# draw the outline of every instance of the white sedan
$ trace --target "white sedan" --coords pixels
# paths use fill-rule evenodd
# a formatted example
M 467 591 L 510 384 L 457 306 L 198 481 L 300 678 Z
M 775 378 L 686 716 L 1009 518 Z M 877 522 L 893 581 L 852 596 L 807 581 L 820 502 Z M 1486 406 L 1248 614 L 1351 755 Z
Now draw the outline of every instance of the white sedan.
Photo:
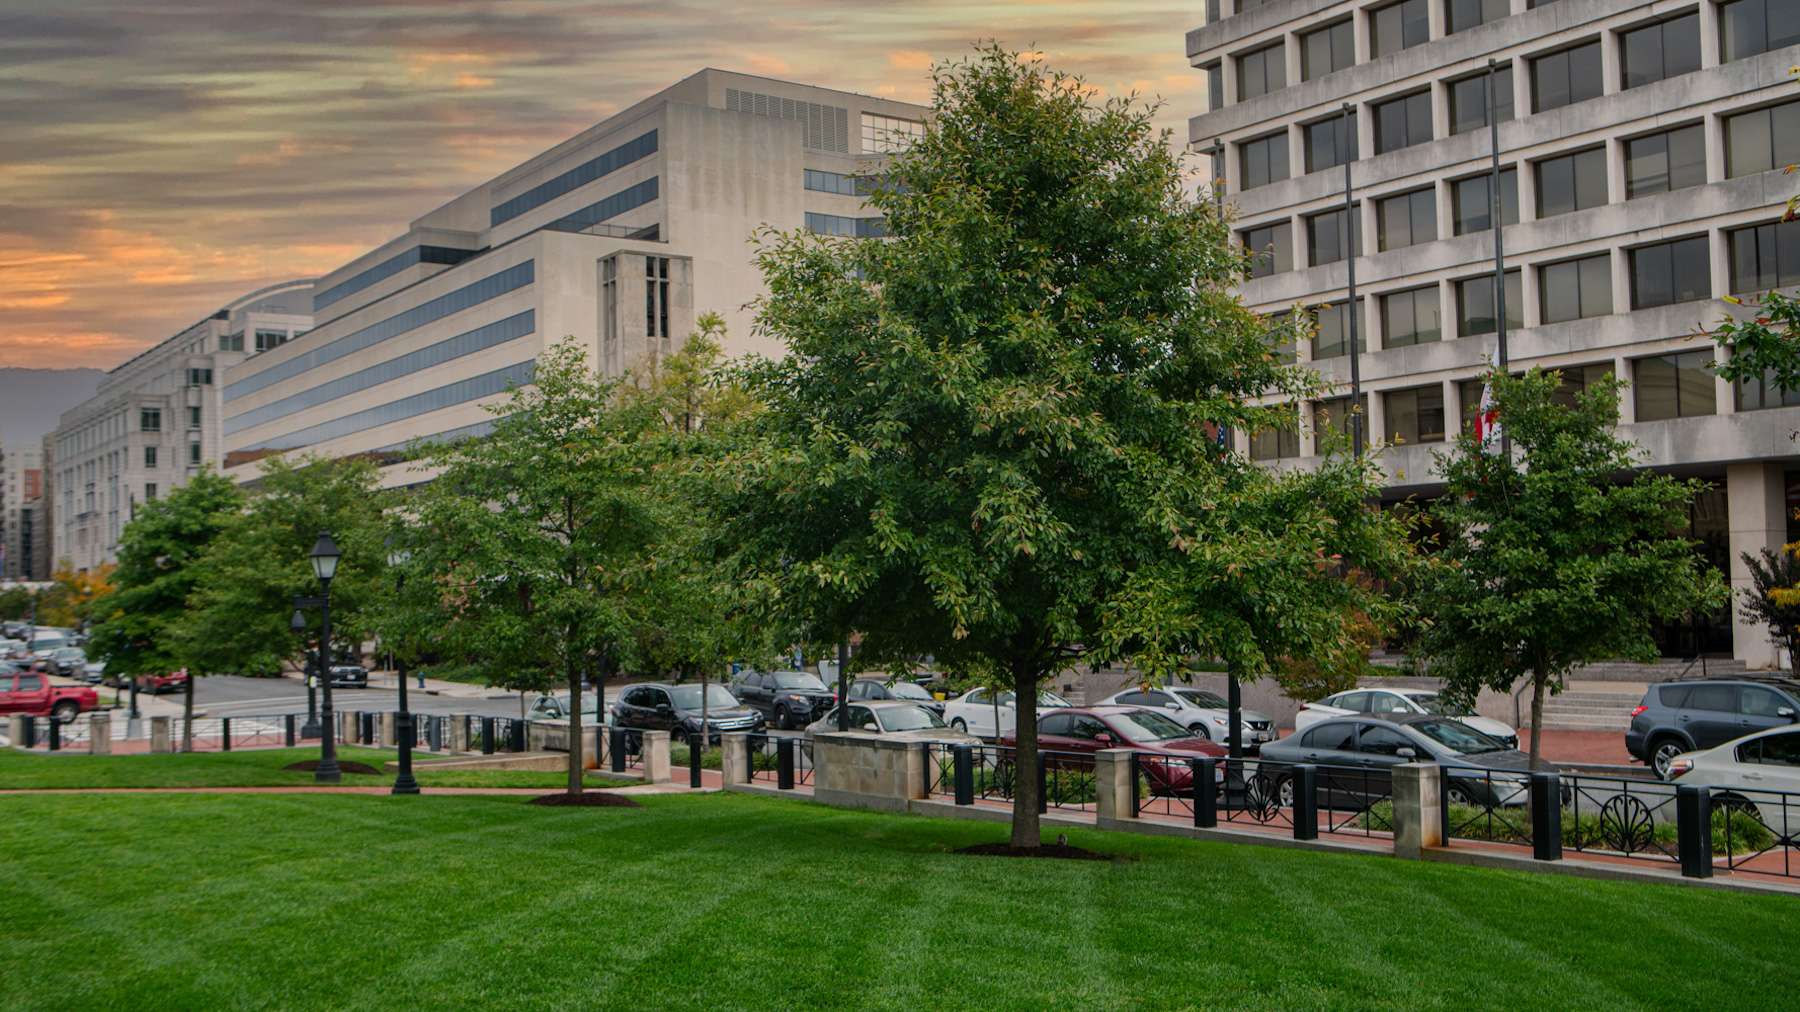
M 931 710 L 923 706 L 903 701 L 869 701 L 849 704 L 849 723 L 851 730 L 880 735 L 891 739 L 951 744 L 977 744 L 978 740 L 972 734 L 950 728 Z M 806 728 L 807 736 L 838 731 L 838 708 L 834 706 L 826 715 Z
M 1509 748 L 1518 748 L 1518 731 L 1503 722 L 1464 711 L 1456 712 L 1444 702 L 1436 690 L 1413 688 L 1374 688 L 1348 690 L 1302 706 L 1295 717 L 1295 731 L 1300 732 L 1318 721 L 1356 714 L 1372 714 L 1382 716 L 1425 714 L 1450 717 L 1504 743 Z
M 954 729 L 986 738 L 997 738 L 999 733 L 1012 734 L 1015 730 L 1016 716 L 1015 695 L 1011 690 L 994 693 L 986 687 L 978 687 L 946 702 L 942 718 Z M 1047 708 L 1070 707 L 1071 703 L 1049 690 L 1039 690 L 1038 707 L 1040 712 Z
M 1229 739 L 1229 702 L 1210 691 L 1182 686 L 1147 688 L 1130 687 L 1100 701 L 1097 705 L 1137 706 L 1155 708 L 1196 735 L 1221 743 Z M 1240 740 L 1245 746 L 1254 748 L 1275 738 L 1274 722 L 1265 713 L 1240 707 Z
M 1715 811 L 1723 806 L 1753 806 L 1761 822 L 1780 837 L 1790 838 L 1800 831 L 1800 729 L 1790 726 L 1755 733 L 1709 749 L 1683 754 L 1670 761 L 1669 778 L 1677 784 L 1709 787 Z

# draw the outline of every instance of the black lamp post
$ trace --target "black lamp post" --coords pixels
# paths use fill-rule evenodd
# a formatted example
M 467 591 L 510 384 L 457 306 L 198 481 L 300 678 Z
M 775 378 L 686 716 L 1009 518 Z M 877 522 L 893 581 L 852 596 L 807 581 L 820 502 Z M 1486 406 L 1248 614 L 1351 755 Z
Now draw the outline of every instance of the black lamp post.
M 421 792 L 412 772 L 412 753 L 414 741 L 414 720 L 409 711 L 404 656 L 390 647 L 390 656 L 397 677 L 399 712 L 396 719 L 399 753 L 399 771 L 391 793 L 397 795 L 415 795 Z M 403 592 L 405 575 L 403 567 L 410 557 L 410 553 L 396 544 L 391 534 L 387 540 L 387 560 L 395 575 L 396 598 Z
M 322 618 L 319 645 L 318 677 L 322 683 L 321 728 L 321 755 L 315 777 L 317 783 L 339 783 L 341 776 L 336 753 L 330 671 L 330 643 L 331 633 L 329 603 L 330 582 L 335 575 L 342 554 L 328 532 L 321 532 L 309 557 L 315 576 L 321 585 L 321 606 Z
M 318 737 L 320 732 L 317 707 L 315 678 L 309 672 L 305 677 L 308 707 L 306 720 L 300 731 L 300 738 L 305 739 Z M 297 635 L 303 635 L 306 629 L 305 617 L 301 609 L 297 607 L 291 616 L 290 628 Z

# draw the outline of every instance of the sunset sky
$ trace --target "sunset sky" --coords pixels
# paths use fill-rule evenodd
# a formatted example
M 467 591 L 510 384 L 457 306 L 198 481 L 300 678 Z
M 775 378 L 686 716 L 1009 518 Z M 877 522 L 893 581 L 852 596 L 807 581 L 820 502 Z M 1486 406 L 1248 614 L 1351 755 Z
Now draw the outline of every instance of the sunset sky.
M 990 36 L 1013 48 L 1042 50 L 1053 67 L 1082 74 L 1105 95 L 1136 90 L 1169 100 L 1160 120 L 1174 129 L 1196 110 L 1200 78 L 1183 59 L 1183 33 L 1198 24 L 1198 4 L 1116 0 L 934 0 L 880 3 L 818 0 L 555 2 L 548 0 L 148 0 L 138 4 L 84 0 L 8 0 L 0 22 L 0 366 L 109 368 L 263 283 L 323 273 L 399 233 L 417 215 L 701 67 L 713 66 L 915 101 L 928 100 L 928 66 Z

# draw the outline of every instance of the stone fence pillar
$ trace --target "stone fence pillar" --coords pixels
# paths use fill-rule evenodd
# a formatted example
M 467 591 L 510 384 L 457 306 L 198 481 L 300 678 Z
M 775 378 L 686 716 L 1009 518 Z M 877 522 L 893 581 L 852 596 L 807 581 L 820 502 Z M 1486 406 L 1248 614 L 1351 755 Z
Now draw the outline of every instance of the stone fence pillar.
M 924 742 L 897 741 L 859 732 L 828 732 L 814 735 L 814 794 L 816 799 L 830 804 L 904 812 L 910 800 L 926 797 L 924 775 L 926 759 Z
M 670 783 L 670 735 L 668 731 L 652 730 L 642 732 L 642 757 L 643 783 Z
M 98 755 L 111 754 L 112 748 L 111 715 L 104 712 L 96 712 L 90 716 L 90 735 L 89 739 L 90 753 Z
M 151 716 L 150 721 L 150 752 L 155 753 L 166 753 L 171 752 L 171 718 L 167 716 Z
M 13 747 L 23 749 L 26 745 L 26 729 L 27 721 L 32 719 L 23 715 L 15 714 L 8 717 L 8 730 L 10 743 Z
M 604 744 L 607 737 L 605 727 L 584 726 L 581 733 L 582 745 L 582 761 L 585 769 L 595 770 L 602 769 Z
M 747 733 L 725 733 L 721 737 L 722 759 L 721 765 L 723 782 L 727 785 L 737 783 L 748 783 L 753 780 Z
M 468 726 L 465 716 L 460 714 L 453 714 L 449 719 L 449 732 L 448 750 L 453 753 L 462 753 L 468 751 Z
M 397 747 L 398 741 L 396 723 L 396 714 L 391 711 L 386 711 L 379 714 L 377 745 L 389 747 Z
M 1096 810 L 1097 824 L 1103 825 L 1109 820 L 1128 820 L 1136 817 L 1132 810 L 1132 749 L 1106 749 L 1095 753 Z
M 1397 857 L 1419 859 L 1425 849 L 1444 846 L 1443 825 L 1443 798 L 1441 768 L 1434 763 L 1408 763 L 1392 768 L 1392 795 L 1394 830 L 1394 850 Z

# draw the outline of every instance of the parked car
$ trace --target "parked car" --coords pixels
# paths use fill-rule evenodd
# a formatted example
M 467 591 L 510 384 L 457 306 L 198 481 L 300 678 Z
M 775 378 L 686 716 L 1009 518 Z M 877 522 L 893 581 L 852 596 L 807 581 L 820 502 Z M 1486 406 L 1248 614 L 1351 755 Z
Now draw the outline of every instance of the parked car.
M 848 691 L 848 699 L 853 702 L 862 701 L 886 701 L 893 700 L 915 703 L 942 717 L 945 706 L 944 701 L 936 699 L 930 692 L 918 683 L 898 678 L 886 681 L 870 678 L 861 678 L 852 682 Z
M 1167 686 L 1148 689 L 1128 688 L 1102 700 L 1097 705 L 1126 705 L 1152 708 L 1187 728 L 1191 733 L 1220 742 L 1228 741 L 1229 702 L 1211 691 L 1182 686 Z M 1244 747 L 1253 751 L 1276 736 L 1274 721 L 1265 713 L 1240 708 L 1240 739 Z
M 142 675 L 136 677 L 139 692 L 155 694 L 184 691 L 188 678 L 187 670 L 183 669 L 171 673 Z
M 1304 705 L 1296 715 L 1295 730 L 1300 731 L 1321 720 L 1357 714 L 1369 714 L 1386 717 L 1421 715 L 1452 717 L 1490 737 L 1497 739 L 1511 748 L 1517 746 L 1518 736 L 1516 729 L 1500 721 L 1480 716 L 1467 709 L 1451 707 L 1436 690 L 1417 688 L 1370 688 L 1344 691 Z
M 1712 748 L 1750 734 L 1794 724 L 1800 713 L 1800 682 L 1776 678 L 1738 678 L 1683 681 L 1650 686 L 1639 704 L 1633 709 L 1625 738 L 1626 748 L 1634 757 L 1649 764 L 1660 777 L 1668 778 L 1670 761 L 1684 753 Z
M 718 742 L 723 732 L 757 732 L 765 728 L 764 718 L 756 709 L 746 706 L 724 685 L 713 683 L 706 685 L 704 732 L 702 714 L 702 686 L 697 683 L 646 683 L 626 686 L 612 708 L 612 723 L 620 727 L 647 730 L 668 730 L 673 741 L 685 743 L 703 735 L 707 744 Z
M 369 676 L 367 670 L 360 665 L 340 665 L 331 666 L 330 686 L 334 688 L 367 688 Z
M 932 710 L 921 704 L 904 700 L 877 700 L 848 704 L 850 730 L 868 732 L 892 739 L 953 744 L 978 744 L 980 740 L 965 732 L 952 729 Z M 805 729 L 810 734 L 838 731 L 838 707 L 834 707 Z
M 532 703 L 526 714 L 527 719 L 535 721 L 568 721 L 570 714 L 568 694 L 555 695 L 545 694 L 537 697 Z M 599 698 L 597 693 L 584 691 L 582 698 L 582 723 L 584 727 L 601 723 L 599 709 Z
M 1339 717 L 1323 720 L 1263 748 L 1261 758 L 1267 764 L 1320 763 L 1319 785 L 1328 805 L 1359 804 L 1391 795 L 1391 767 L 1412 762 L 1435 762 L 1444 770 L 1446 795 L 1452 803 L 1494 807 L 1526 804 L 1531 767 L 1528 755 L 1452 716 L 1408 714 L 1404 715 Z M 1292 804 L 1291 775 L 1278 771 L 1276 782 L 1282 806 Z
M 90 685 L 100 684 L 106 677 L 104 663 L 97 661 L 88 661 L 82 665 L 82 669 L 78 676 L 81 680 Z
M 63 647 L 52 652 L 47 660 L 52 673 L 64 676 L 76 676 L 86 664 L 86 655 L 80 647 Z
M 1800 831 L 1800 728 L 1783 728 L 1757 732 L 1709 749 L 1679 755 L 1668 763 L 1668 777 L 1680 783 L 1709 787 L 1714 807 L 1751 808 L 1758 819 L 1782 838 L 1790 839 Z
M 983 738 L 994 738 L 1003 733 L 1012 734 L 1016 724 L 1015 694 L 1009 690 L 995 693 L 984 687 L 977 687 L 945 703 L 943 716 L 952 728 L 971 733 Z M 1043 720 L 1043 710 L 1072 706 L 1068 701 L 1048 690 L 1040 690 L 1038 697 L 1039 719 Z
M 34 672 L 15 672 L 0 676 L 0 714 L 22 714 L 32 716 L 49 716 L 62 723 L 73 721 L 78 714 L 98 708 L 98 696 L 93 688 L 82 686 L 59 686 L 50 684 L 48 676 Z
M 776 727 L 781 729 L 798 728 L 818 719 L 836 703 L 836 694 L 817 676 L 805 671 L 785 671 L 767 672 L 745 671 L 730 685 L 730 692 L 744 705 L 757 711 Z
M 1124 748 L 1186 760 L 1201 756 L 1226 756 L 1224 747 L 1195 734 L 1157 711 L 1135 706 L 1102 706 L 1075 708 L 1065 705 L 1039 715 L 1038 748 L 1051 753 L 1094 753 L 1103 749 Z M 1192 793 L 1193 785 L 1192 770 L 1184 762 L 1155 762 L 1143 765 L 1144 774 L 1155 794 Z M 1016 737 L 1010 728 L 1000 739 L 1002 746 L 1016 745 Z M 1226 775 L 1222 766 L 1214 774 L 1221 783 Z M 1045 760 L 1053 765 L 1060 761 L 1053 754 Z

